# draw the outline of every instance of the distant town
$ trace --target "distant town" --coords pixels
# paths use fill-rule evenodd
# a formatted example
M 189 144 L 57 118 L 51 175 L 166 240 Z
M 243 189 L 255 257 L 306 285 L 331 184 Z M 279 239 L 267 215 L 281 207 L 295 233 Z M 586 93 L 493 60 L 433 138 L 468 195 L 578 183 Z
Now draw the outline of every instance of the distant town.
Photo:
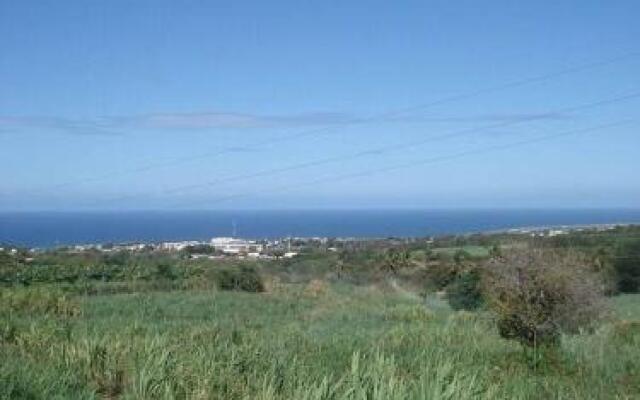
M 307 245 L 313 242 L 326 243 L 327 239 L 321 238 L 291 238 L 271 240 L 253 240 L 230 237 L 215 237 L 208 241 L 189 240 L 181 241 L 171 241 L 155 243 L 94 244 L 82 245 L 74 245 L 67 249 L 72 252 L 98 251 L 107 252 L 130 251 L 150 251 L 185 252 L 190 259 L 199 259 L 206 258 L 210 259 L 235 258 L 243 259 L 247 258 L 260 259 L 291 258 L 296 256 L 298 252 L 291 249 L 298 248 L 303 244 Z
M 0 245 L 0 251 L 15 253 L 19 252 L 38 253 L 54 250 L 72 253 L 95 252 L 111 253 L 124 251 L 131 252 L 157 251 L 164 252 L 182 252 L 188 259 L 257 259 L 266 260 L 296 257 L 299 253 L 312 248 L 321 248 L 329 252 L 335 252 L 358 243 L 382 241 L 398 244 L 420 241 L 431 243 L 438 237 L 409 238 L 361 238 L 351 237 L 339 238 L 317 237 L 289 237 L 273 239 L 250 239 L 231 237 L 214 237 L 207 241 L 203 240 L 197 240 L 145 242 L 108 243 L 79 244 L 46 249 L 40 248 L 25 249 L 18 246 Z M 523 227 L 479 233 L 471 233 L 459 236 L 479 235 L 486 234 L 493 235 L 498 234 L 537 237 L 554 237 L 568 234 L 572 232 L 593 231 L 606 231 L 630 224 L 593 224 L 589 225 L 556 226 L 550 227 Z M 442 235 L 441 238 L 456 235 Z

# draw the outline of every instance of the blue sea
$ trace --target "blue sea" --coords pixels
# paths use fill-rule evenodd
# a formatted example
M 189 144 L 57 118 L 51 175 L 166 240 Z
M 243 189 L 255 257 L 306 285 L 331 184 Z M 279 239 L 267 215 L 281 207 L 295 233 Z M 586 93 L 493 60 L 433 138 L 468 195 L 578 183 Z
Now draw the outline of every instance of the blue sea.
M 624 223 L 640 223 L 640 209 L 586 210 L 335 210 L 247 211 L 131 212 L 61 212 L 0 213 L 0 243 L 34 247 L 49 247 L 63 245 L 97 243 L 148 242 L 178 240 L 206 240 L 216 236 L 235 236 L 247 238 L 308 237 L 420 237 L 445 234 L 453 234 L 500 230 L 523 227 Z

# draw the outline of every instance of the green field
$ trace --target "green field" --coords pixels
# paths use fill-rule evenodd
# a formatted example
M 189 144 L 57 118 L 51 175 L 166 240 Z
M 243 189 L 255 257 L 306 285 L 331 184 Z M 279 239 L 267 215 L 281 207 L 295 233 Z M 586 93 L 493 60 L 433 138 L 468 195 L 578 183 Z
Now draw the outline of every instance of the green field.
M 446 303 L 436 297 L 421 298 L 400 288 L 382 290 L 375 286 L 274 284 L 263 294 L 208 291 L 184 291 L 124 294 L 58 299 L 53 312 L 2 311 L 1 333 L 0 397 L 7 399 L 101 398 L 264 399 L 352 399 L 589 398 L 600 399 L 640 397 L 640 324 L 623 321 L 640 318 L 640 295 L 626 295 L 612 301 L 619 313 L 594 333 L 563 338 L 562 346 L 541 361 L 515 343 L 500 338 L 486 313 L 451 312 Z
M 301 248 L 299 257 L 267 261 L 190 259 L 188 253 L 147 250 L 139 252 L 76 252 L 59 249 L 40 253 L 0 252 L 0 399 L 483 399 L 640 399 L 640 228 L 631 227 L 605 232 L 583 232 L 551 238 L 482 235 L 440 238 L 433 241 L 386 241 L 346 242 L 335 252 L 316 247 Z M 516 277 L 500 281 L 495 276 Z
M 485 257 L 489 255 L 489 248 L 484 246 L 472 245 L 465 245 L 467 246 L 453 247 L 447 247 L 437 248 L 432 251 L 437 254 L 442 254 L 450 256 L 454 256 L 455 253 L 461 251 L 468 253 L 471 257 Z

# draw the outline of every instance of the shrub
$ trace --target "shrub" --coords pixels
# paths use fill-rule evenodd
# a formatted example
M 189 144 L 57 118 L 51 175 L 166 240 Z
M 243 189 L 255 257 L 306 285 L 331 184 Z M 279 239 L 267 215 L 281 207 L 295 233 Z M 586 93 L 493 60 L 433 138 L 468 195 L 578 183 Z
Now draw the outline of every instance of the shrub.
M 470 253 L 462 249 L 458 249 L 453 255 L 453 260 L 456 266 L 460 266 L 464 264 L 464 263 L 472 258 Z
M 410 259 L 409 252 L 404 249 L 390 248 L 386 249 L 381 258 L 380 265 L 380 270 L 387 273 L 397 274 L 400 269 L 408 267 L 411 265 Z
M 219 289 L 224 290 L 228 290 L 252 292 L 264 292 L 264 285 L 261 277 L 255 267 L 247 265 L 243 265 L 236 267 L 230 267 L 222 268 L 216 271 L 216 281 Z
M 176 280 L 177 276 L 173 269 L 170 265 L 163 263 L 161 263 L 156 266 L 155 276 L 156 274 L 157 279 L 162 280 Z
M 584 258 L 574 253 L 560 253 L 535 249 L 523 251 L 511 251 L 506 253 L 499 259 L 492 260 L 488 265 L 484 287 L 484 293 L 490 307 L 497 314 L 497 323 L 500 335 L 505 338 L 516 340 L 525 345 L 532 346 L 540 344 L 557 344 L 561 333 L 574 333 L 594 327 L 603 312 L 603 300 L 602 285 Z
M 426 291 L 441 290 L 450 284 L 455 280 L 457 273 L 457 267 L 454 265 L 447 262 L 439 262 L 435 263 L 432 263 L 427 266 L 425 279 L 427 282 L 427 286 Z
M 617 275 L 613 261 L 613 258 L 610 250 L 604 246 L 600 246 L 591 252 L 591 262 L 593 270 L 597 273 L 601 275 L 603 284 L 604 293 L 608 296 L 610 296 L 618 293 L 618 288 Z
M 461 273 L 447 288 L 446 292 L 449 305 L 455 310 L 474 310 L 478 308 L 482 305 L 483 301 L 482 291 L 480 286 L 481 280 L 480 274 L 478 270 L 472 270 Z
M 623 293 L 635 293 L 640 291 L 640 240 L 624 241 L 617 249 L 614 263 L 614 267 L 617 277 L 617 289 Z
M 8 290 L 0 291 L 0 302 L 3 306 L 4 310 L 12 312 L 34 314 L 49 314 L 59 316 L 78 316 L 81 312 L 80 305 L 68 295 L 57 289 L 38 288 L 34 289 L 28 288 Z

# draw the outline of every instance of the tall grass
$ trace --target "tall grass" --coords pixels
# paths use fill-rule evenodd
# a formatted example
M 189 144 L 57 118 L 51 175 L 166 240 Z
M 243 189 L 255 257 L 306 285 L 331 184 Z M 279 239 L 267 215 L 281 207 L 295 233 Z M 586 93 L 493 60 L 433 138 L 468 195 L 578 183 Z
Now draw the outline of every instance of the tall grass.
M 200 291 L 160 292 L 64 298 L 80 310 L 76 313 L 61 312 L 55 307 L 34 306 L 12 300 L 10 310 L 5 307 L 5 299 L 29 295 L 19 292 L 4 293 L 0 321 L 0 399 L 108 398 L 139 399 L 428 399 L 637 398 L 640 394 L 640 332 L 627 315 L 626 322 L 615 319 L 593 333 L 562 338 L 562 346 L 532 366 L 531 357 L 516 344 L 500 338 L 487 314 L 451 311 L 437 298 L 422 299 L 399 292 L 381 292 L 374 288 L 337 285 L 310 292 L 305 285 L 286 285 L 265 294 Z M 640 297 L 628 296 L 624 301 L 624 312 L 640 306 Z

